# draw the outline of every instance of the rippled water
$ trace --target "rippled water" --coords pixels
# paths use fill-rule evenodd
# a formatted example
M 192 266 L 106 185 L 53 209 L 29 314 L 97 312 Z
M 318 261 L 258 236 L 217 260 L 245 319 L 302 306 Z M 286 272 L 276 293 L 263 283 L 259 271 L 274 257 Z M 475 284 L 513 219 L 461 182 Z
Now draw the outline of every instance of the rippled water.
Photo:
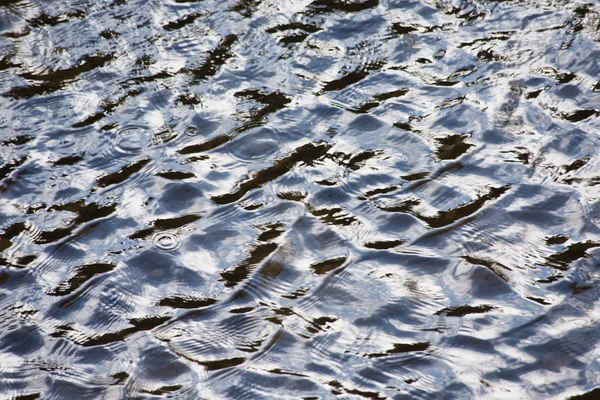
M 600 5 L 563 0 L 285 0 L 59 1 L 7 0 L 0 3 L 0 397 L 14 399 L 176 398 L 181 399 L 439 399 L 596 398 L 600 385 L 600 201 Z

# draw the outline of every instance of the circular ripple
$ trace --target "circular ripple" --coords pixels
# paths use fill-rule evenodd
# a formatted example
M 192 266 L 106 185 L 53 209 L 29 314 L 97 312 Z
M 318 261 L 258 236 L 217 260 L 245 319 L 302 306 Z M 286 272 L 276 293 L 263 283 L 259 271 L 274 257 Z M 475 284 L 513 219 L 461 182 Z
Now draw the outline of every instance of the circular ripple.
M 269 158 L 280 149 L 280 136 L 278 132 L 272 129 L 266 128 L 262 128 L 238 137 L 232 141 L 229 150 L 230 155 L 241 161 L 255 161 Z
M 170 233 L 159 233 L 153 236 L 153 242 L 156 247 L 160 249 L 168 251 L 172 251 L 177 249 L 181 246 L 181 242 L 178 236 L 174 234 Z
M 192 125 L 191 125 L 187 127 L 186 127 L 184 131 L 186 135 L 191 136 L 196 136 L 198 133 L 198 128 Z
M 140 152 L 150 144 L 151 133 L 148 129 L 141 126 L 130 125 L 122 128 L 115 134 L 115 147 L 117 151 L 127 154 L 134 154 Z

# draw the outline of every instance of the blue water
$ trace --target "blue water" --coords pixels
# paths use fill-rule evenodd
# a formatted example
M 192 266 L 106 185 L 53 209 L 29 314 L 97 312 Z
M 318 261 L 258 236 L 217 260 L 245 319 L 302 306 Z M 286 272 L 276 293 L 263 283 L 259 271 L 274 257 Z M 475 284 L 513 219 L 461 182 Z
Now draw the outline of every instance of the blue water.
M 600 273 L 600 4 L 555 0 L 414 0 L 66 1 L 14 0 L 0 2 L 0 399 L 28 399 L 595 399 L 600 390 Z

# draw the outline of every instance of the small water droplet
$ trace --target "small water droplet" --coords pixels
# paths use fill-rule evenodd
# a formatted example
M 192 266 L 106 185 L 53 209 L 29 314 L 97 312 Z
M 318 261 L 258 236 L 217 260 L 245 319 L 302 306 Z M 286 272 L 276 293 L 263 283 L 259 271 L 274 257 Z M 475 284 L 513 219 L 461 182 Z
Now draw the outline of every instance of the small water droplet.
M 198 129 L 194 126 L 189 126 L 185 128 L 185 134 L 189 136 L 196 136 L 198 133 Z
M 180 245 L 180 241 L 177 235 L 170 233 L 159 233 L 153 236 L 153 242 L 156 247 L 163 250 L 170 251 L 177 249 Z

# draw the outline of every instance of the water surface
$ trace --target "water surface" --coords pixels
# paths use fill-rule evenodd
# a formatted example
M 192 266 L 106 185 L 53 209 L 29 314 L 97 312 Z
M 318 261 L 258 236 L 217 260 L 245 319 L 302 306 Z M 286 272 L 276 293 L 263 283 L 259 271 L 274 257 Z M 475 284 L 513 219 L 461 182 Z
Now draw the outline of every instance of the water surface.
M 10 399 L 425 399 L 592 398 L 600 389 L 600 287 L 600 128 L 600 5 L 567 0 L 412 0 L 58 1 L 12 0 L 0 4 L 0 397 Z

